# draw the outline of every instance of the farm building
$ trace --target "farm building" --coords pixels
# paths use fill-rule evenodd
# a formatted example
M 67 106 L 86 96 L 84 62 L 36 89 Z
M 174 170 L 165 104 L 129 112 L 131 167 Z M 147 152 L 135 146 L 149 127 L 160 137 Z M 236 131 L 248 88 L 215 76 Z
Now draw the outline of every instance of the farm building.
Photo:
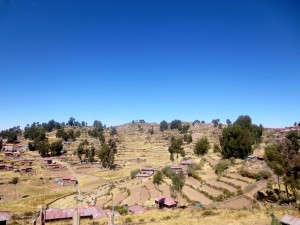
M 45 222 L 55 221 L 59 220 L 63 220 L 72 219 L 75 213 L 78 213 L 81 219 L 82 218 L 99 219 L 103 218 L 107 216 L 106 212 L 100 207 L 98 206 L 89 206 L 87 207 L 75 209 L 60 209 L 52 208 L 45 210 L 44 215 L 42 215 L 42 217 L 44 216 Z
M 51 170 L 60 169 L 61 167 L 61 165 L 60 164 L 52 163 L 53 164 L 49 164 L 45 165 L 47 166 L 47 169 Z
M 52 164 L 53 163 L 53 159 L 51 158 L 44 158 L 42 159 L 44 164 Z
M 285 215 L 280 221 L 281 224 L 284 225 L 300 225 L 300 218 L 295 217 L 290 215 Z
M 134 214 L 144 213 L 146 210 L 144 207 L 137 205 L 133 206 L 132 206 L 128 208 L 128 211 Z
M 6 225 L 6 221 L 7 221 L 11 220 L 11 216 L 10 212 L 6 211 L 0 211 L 0 225 Z
M 180 166 L 175 164 L 171 164 L 170 167 L 175 173 L 179 173 L 183 172 L 183 168 Z
M 20 155 L 20 153 L 18 152 L 6 151 L 5 153 L 4 151 L 4 156 L 7 157 L 19 157 Z
M 152 176 L 152 174 L 150 173 L 139 173 L 135 175 L 135 178 L 147 178 Z
M 191 160 L 184 160 L 179 163 L 179 164 L 183 166 L 186 166 L 190 165 L 195 164 L 195 162 Z
M 21 173 L 22 172 L 33 172 L 33 168 L 31 167 L 24 167 L 19 169 Z
M 61 179 L 62 181 L 62 185 L 76 185 L 78 182 L 76 178 L 74 177 L 65 177 Z
M 154 174 L 156 170 L 157 169 L 151 168 L 142 168 L 141 171 L 141 173 L 145 173 Z
M 4 144 L 2 148 L 2 149 L 5 153 L 7 151 L 11 152 L 15 152 L 19 149 L 18 145 L 14 144 Z
M 33 164 L 33 160 L 20 160 L 19 163 L 20 166 L 31 166 Z
M 160 198 L 156 198 L 155 201 L 155 203 L 159 204 L 160 209 L 161 208 L 165 207 L 168 208 L 172 208 L 176 207 L 178 202 L 175 200 L 171 198 L 161 197 Z
M 13 170 L 13 166 L 9 164 L 0 164 L 0 170 L 10 170 L 8 171 Z

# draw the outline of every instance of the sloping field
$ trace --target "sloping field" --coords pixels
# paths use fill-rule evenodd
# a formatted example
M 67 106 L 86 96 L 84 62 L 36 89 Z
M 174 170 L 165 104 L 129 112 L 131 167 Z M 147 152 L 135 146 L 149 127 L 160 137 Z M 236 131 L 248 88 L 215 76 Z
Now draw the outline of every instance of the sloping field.
M 211 200 L 201 193 L 195 190 L 190 187 L 185 185 L 183 188 L 183 193 L 188 196 L 191 200 L 197 201 L 203 204 L 211 204 L 212 202 L 212 200 Z

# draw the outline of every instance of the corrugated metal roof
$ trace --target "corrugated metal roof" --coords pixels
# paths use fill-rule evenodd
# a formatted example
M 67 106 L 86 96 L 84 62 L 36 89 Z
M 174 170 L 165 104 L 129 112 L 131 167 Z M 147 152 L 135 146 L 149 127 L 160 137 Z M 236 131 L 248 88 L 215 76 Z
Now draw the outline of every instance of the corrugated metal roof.
M 6 221 L 11 220 L 11 216 L 10 212 L 6 211 L 0 211 L 0 221 Z
M 286 215 L 279 221 L 282 223 L 289 225 L 300 225 L 300 218 L 295 217 L 290 215 Z
M 74 209 L 73 208 L 69 209 L 61 209 L 51 208 L 46 210 L 46 215 L 45 220 L 52 220 L 67 219 L 71 219 L 76 211 L 79 213 L 80 217 L 91 217 L 94 219 L 98 219 L 104 217 L 106 217 L 106 213 L 105 212 L 101 207 L 97 206 L 89 206 L 89 207 Z

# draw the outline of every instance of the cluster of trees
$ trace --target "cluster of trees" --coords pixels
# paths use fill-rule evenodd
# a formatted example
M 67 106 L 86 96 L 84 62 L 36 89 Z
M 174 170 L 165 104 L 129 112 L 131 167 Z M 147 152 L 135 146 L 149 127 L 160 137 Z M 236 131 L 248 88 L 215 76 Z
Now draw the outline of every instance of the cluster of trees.
M 294 124 L 294 126 L 300 126 L 300 122 L 297 123 L 296 121 Z
M 95 120 L 93 124 L 93 130 L 89 130 L 88 133 L 89 136 L 99 139 L 101 143 L 104 143 L 105 142 L 105 138 L 103 134 L 103 132 L 106 127 L 105 125 L 103 126 L 101 122 L 102 121 Z
M 81 136 L 81 134 L 80 130 L 77 130 L 76 132 L 72 129 L 70 129 L 67 131 L 63 128 L 57 130 L 56 135 L 57 138 L 61 138 L 65 141 L 71 140 L 74 141 L 77 140 L 75 139 Z
M 188 124 L 183 124 L 181 120 L 176 119 L 172 121 L 171 120 L 170 125 L 169 125 L 167 121 L 164 120 L 160 122 L 160 130 L 162 131 L 166 130 L 170 128 L 171 130 L 175 129 L 179 130 L 182 134 L 187 133 L 188 129 L 189 131 L 190 125 Z
M 2 139 L 7 139 L 8 144 L 9 143 L 13 143 L 18 140 L 17 139 L 18 135 L 21 135 L 22 133 L 22 132 L 19 126 L 15 126 L 15 127 L 4 130 L 3 129 L 0 133 L 0 137 L 4 138 Z
M 83 154 L 84 156 L 84 160 L 88 160 L 89 162 L 93 162 L 94 160 L 95 152 L 96 150 L 94 146 L 89 147 L 89 143 L 85 138 L 85 140 L 81 142 L 78 146 L 76 151 L 74 152 L 78 157 L 81 162 L 82 159 Z
M 242 159 L 246 157 L 250 154 L 252 154 L 252 145 L 256 143 L 260 143 L 262 139 L 263 128 L 262 125 L 258 126 L 254 124 L 252 124 L 252 120 L 250 116 L 246 115 L 241 115 L 233 124 L 224 129 L 220 138 L 220 144 L 222 148 L 221 152 L 223 157 L 224 158 L 228 158 L 232 157 L 237 158 L 242 158 Z
M 114 162 L 115 155 L 117 152 L 117 147 L 116 143 L 113 139 L 109 139 L 108 143 L 103 142 L 100 148 L 99 153 L 98 155 L 103 167 L 106 168 L 113 169 L 115 165 Z
M 176 198 L 176 192 L 181 192 L 183 187 L 185 183 L 185 177 L 183 173 L 176 173 L 168 166 L 167 166 L 162 169 L 162 173 L 164 174 L 172 180 L 172 186 L 170 188 L 171 193 L 172 197 Z
M 169 148 L 168 149 L 168 150 L 170 154 L 170 159 L 173 163 L 174 161 L 174 154 L 176 154 L 176 158 L 178 159 L 180 153 L 181 157 L 184 157 L 185 156 L 185 152 L 183 146 L 182 148 L 183 142 L 181 138 L 175 138 L 173 135 L 171 139 L 171 144 Z
M 118 134 L 116 127 L 112 126 L 110 128 L 110 136 L 113 136 Z
M 220 122 L 220 119 L 213 119 L 212 122 L 214 126 L 214 127 L 218 127 Z
M 43 157 L 50 156 L 58 156 L 62 155 L 63 146 L 62 141 L 56 141 L 52 143 L 48 143 L 50 142 L 46 139 L 38 141 L 30 142 L 29 141 L 28 148 L 29 146 L 29 150 L 33 151 L 38 150 L 40 155 Z
M 183 141 L 187 142 L 188 144 L 192 142 L 192 135 L 190 134 L 185 133 L 183 136 Z
M 70 117 L 70 118 L 66 124 L 66 125 L 71 126 L 83 127 L 88 126 L 87 122 L 83 121 L 82 122 L 76 121 L 77 120 L 73 117 Z
M 286 134 L 285 139 L 275 144 L 269 145 L 265 148 L 265 158 L 268 165 L 273 171 L 277 176 L 277 180 L 278 184 L 279 192 L 281 192 L 281 182 L 282 180 L 285 188 L 286 197 L 289 201 L 293 196 L 294 200 L 299 199 L 300 181 L 300 133 L 297 131 L 291 131 Z M 291 191 L 292 195 L 288 192 Z
M 132 120 L 132 124 L 139 123 L 146 123 L 144 119 L 139 119 L 141 120 Z

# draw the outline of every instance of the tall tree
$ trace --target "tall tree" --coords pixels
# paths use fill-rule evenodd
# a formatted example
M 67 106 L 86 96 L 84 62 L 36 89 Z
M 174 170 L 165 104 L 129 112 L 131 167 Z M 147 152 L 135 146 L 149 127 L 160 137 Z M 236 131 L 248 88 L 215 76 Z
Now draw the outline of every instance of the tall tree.
M 153 182 L 155 186 L 156 185 L 159 192 L 159 186 L 162 184 L 163 180 L 163 173 L 159 170 L 154 174 L 153 178 Z
M 179 154 L 183 157 L 185 156 L 185 152 L 182 146 L 183 144 L 183 142 L 181 138 L 176 139 L 174 136 L 173 136 L 171 140 L 171 145 L 168 149 L 168 151 L 169 151 L 171 155 L 170 157 L 171 161 L 175 161 L 171 159 L 174 159 L 174 156 L 172 155 L 176 154 L 177 155 L 177 159 Z
M 62 153 L 63 146 L 62 141 L 56 141 L 52 143 L 49 145 L 50 153 L 51 151 L 51 156 L 60 156 Z
M 164 120 L 160 122 L 160 131 L 162 131 L 163 133 L 163 131 L 168 129 L 169 126 L 168 123 Z
M 197 141 L 197 142 L 194 149 L 194 153 L 198 156 L 202 156 L 208 152 L 210 145 L 207 138 L 205 137 L 204 137 Z
M 111 139 L 110 139 L 108 144 L 104 143 L 102 145 L 99 151 L 99 158 L 101 162 L 103 167 L 106 168 L 110 168 L 110 169 L 114 168 L 114 157 L 117 151 L 116 147 L 116 143 Z

